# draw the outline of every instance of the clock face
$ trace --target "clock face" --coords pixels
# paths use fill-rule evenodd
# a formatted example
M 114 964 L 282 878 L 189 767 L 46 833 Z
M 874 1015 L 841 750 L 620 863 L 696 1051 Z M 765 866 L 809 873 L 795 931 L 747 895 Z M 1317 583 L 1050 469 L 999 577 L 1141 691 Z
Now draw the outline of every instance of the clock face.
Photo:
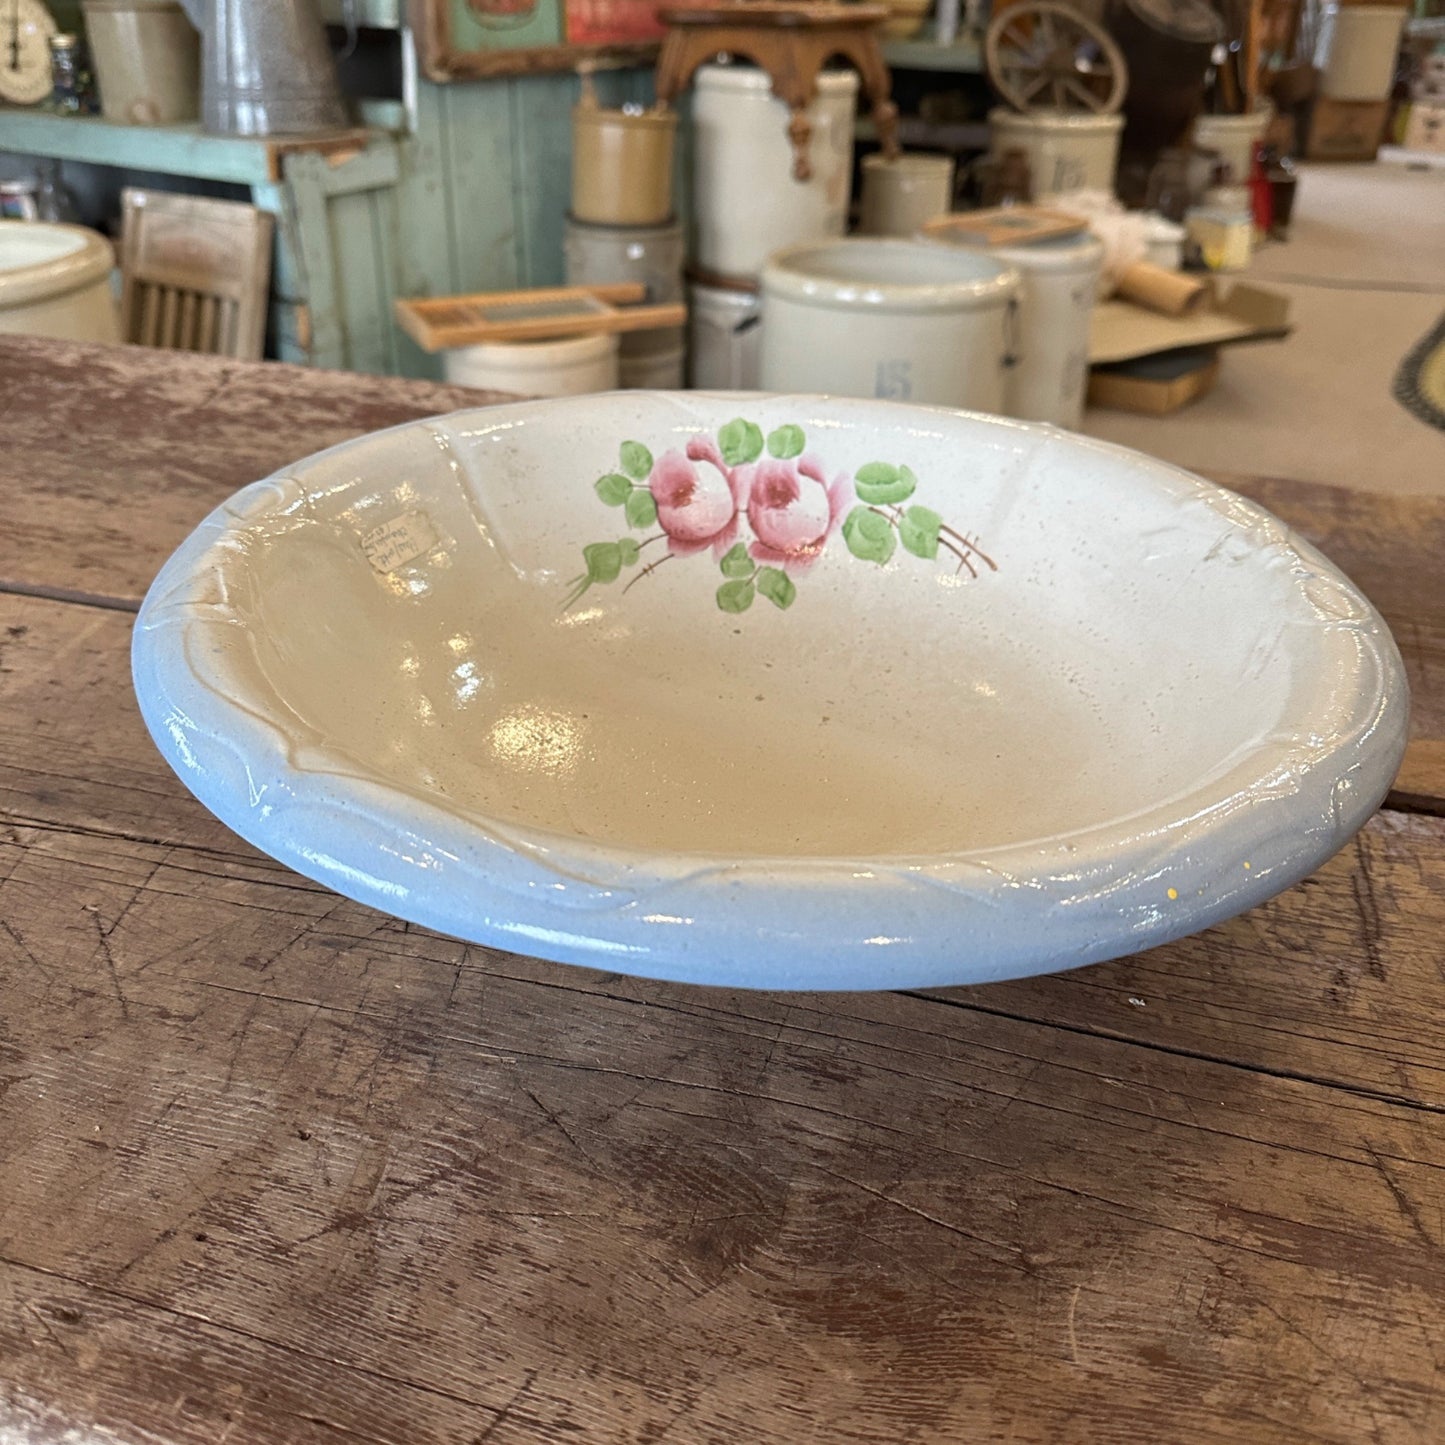
M 56 32 L 56 25 L 41 0 L 0 0 L 0 100 L 12 104 L 31 105 L 47 99 L 52 89 L 49 37 Z

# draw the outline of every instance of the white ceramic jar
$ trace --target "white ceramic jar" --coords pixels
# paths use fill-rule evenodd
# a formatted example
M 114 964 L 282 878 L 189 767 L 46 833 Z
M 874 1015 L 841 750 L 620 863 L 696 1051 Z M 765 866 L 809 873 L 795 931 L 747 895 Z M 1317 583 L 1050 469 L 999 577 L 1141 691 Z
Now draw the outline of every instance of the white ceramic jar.
M 32 221 L 0 220 L 0 333 L 17 333 L 89 342 L 118 343 L 121 339 L 117 313 L 109 284 L 114 260 L 110 244 L 98 233 L 78 226 Z
M 1021 276 L 1014 360 L 1006 379 L 1004 413 L 1015 418 L 1047 422 L 1076 431 L 1081 425 L 1087 388 L 1090 323 L 1104 257 L 1104 243 L 1086 232 L 1031 244 L 996 249 L 991 254 L 1017 268 Z
M 817 97 L 807 113 L 812 129 L 808 152 L 813 174 L 807 182 L 794 179 L 788 108 L 772 93 L 769 75 L 757 68 L 733 64 L 712 64 L 700 67 L 695 76 L 692 108 L 694 260 L 697 267 L 721 276 L 756 278 L 771 251 L 803 241 L 844 234 L 851 186 L 854 123 L 859 79 L 853 71 L 824 72 L 818 76 Z
M 1404 7 L 1357 4 L 1325 6 L 1314 59 L 1320 72 L 1320 95 L 1335 101 L 1378 102 L 1389 97 L 1393 81 L 1401 33 L 1408 13 Z
M 569 216 L 564 220 L 563 245 L 565 279 L 568 285 L 593 285 L 635 281 L 645 286 L 647 303 L 664 304 L 681 300 L 683 293 L 684 238 L 681 224 L 675 221 L 659 225 L 639 226 L 590 224 Z
M 1004 406 L 1009 307 L 1019 288 L 1019 272 L 979 251 L 899 239 L 849 239 L 810 243 L 773 254 L 763 272 L 760 384 L 767 391 L 823 392 L 850 396 L 886 398 L 996 412 Z
M 618 358 L 618 384 L 621 389 L 681 390 L 685 383 L 686 332 L 681 327 L 621 334 Z
M 107 120 L 125 124 L 172 124 L 196 120 L 200 111 L 201 38 L 180 4 L 167 0 L 82 0 L 85 28 L 99 86 L 102 111 Z
M 1023 149 L 1030 166 L 1033 198 L 1037 201 L 1062 192 L 1085 189 L 1113 192 L 1123 118 L 1120 114 L 1099 114 L 1041 109 L 1018 112 L 1002 107 L 990 111 L 990 154 L 995 160 L 1011 149 Z
M 615 334 L 600 334 L 554 340 L 480 344 L 443 351 L 444 378 L 450 383 L 507 392 L 526 397 L 553 397 L 611 391 L 619 386 L 618 340 Z
M 1149 215 L 1145 235 L 1147 249 L 1145 259 L 1151 264 L 1170 270 L 1180 270 L 1183 262 L 1183 247 L 1186 236 L 1185 228 L 1161 215 Z
M 1237 184 L 1247 184 L 1252 173 L 1255 146 L 1265 133 L 1273 113 L 1272 108 L 1266 106 L 1241 114 L 1201 115 L 1196 119 L 1193 129 L 1193 143 L 1200 149 L 1217 152 L 1230 169 L 1230 179 Z
M 913 237 L 928 220 L 951 211 L 955 166 L 952 157 L 920 153 L 906 153 L 891 159 L 877 152 L 864 157 L 861 164 L 862 182 L 859 232 L 864 235 Z
M 759 386 L 761 323 L 761 300 L 756 291 L 692 283 L 689 287 L 689 377 L 692 388 L 703 390 L 757 390 Z
M 682 225 L 676 221 L 644 226 L 591 224 L 569 215 L 564 222 L 563 245 L 565 281 L 570 285 L 601 285 L 622 282 L 642 283 L 648 304 L 663 304 L 681 301 L 684 293 L 683 270 L 685 249 Z M 681 356 L 685 342 L 681 327 L 619 334 L 620 382 L 621 386 L 680 386 Z M 654 377 L 660 374 L 658 356 L 666 351 L 677 356 L 678 381 L 629 380 L 629 377 Z

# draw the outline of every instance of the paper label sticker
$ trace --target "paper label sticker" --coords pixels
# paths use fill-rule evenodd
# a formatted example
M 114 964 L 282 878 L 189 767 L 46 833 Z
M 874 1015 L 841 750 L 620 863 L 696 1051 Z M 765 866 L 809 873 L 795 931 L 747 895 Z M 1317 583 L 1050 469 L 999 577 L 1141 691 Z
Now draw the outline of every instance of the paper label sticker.
M 411 512 L 375 527 L 361 537 L 361 546 L 372 566 L 380 573 L 390 573 L 425 554 L 435 547 L 438 539 L 429 518 L 423 512 Z

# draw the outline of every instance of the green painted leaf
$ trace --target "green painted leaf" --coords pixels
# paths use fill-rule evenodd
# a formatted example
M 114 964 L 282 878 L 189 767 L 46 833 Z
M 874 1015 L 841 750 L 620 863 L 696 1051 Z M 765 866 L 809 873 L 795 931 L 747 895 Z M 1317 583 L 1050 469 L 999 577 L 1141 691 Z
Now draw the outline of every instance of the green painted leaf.
M 645 480 L 653 469 L 653 457 L 647 447 L 635 441 L 624 441 L 621 446 L 620 452 L 622 468 L 631 477 L 639 481 Z
M 657 520 L 657 506 L 651 492 L 644 488 L 635 488 L 630 491 L 625 503 L 625 514 L 627 522 L 631 527 L 642 529 L 652 526 Z
M 796 587 L 784 571 L 770 566 L 764 566 L 758 570 L 756 581 L 757 591 L 780 609 L 786 609 L 791 606 L 796 597 Z
M 617 542 L 594 543 L 584 547 L 583 552 L 589 582 L 598 583 L 609 583 L 615 580 L 620 572 L 622 564 L 621 546 Z
M 732 579 L 745 579 L 751 577 L 755 569 L 755 565 L 748 553 L 748 549 L 744 543 L 739 542 L 732 547 L 720 561 L 720 569 L 725 577 Z
M 595 484 L 595 491 L 603 503 L 609 506 L 619 506 L 627 502 L 634 489 L 633 482 L 627 477 L 614 472 L 600 478 Z
M 844 521 L 842 532 L 846 545 L 852 554 L 862 560 L 882 564 L 887 562 L 895 550 L 896 538 L 893 527 L 887 517 L 860 505 L 853 508 Z
M 719 445 L 724 461 L 731 466 L 753 462 L 762 454 L 764 443 L 763 434 L 757 425 L 738 417 L 722 427 L 718 435 Z
M 928 560 L 936 558 L 939 546 L 939 537 L 942 521 L 940 515 L 921 505 L 915 505 L 908 508 L 900 520 L 898 528 L 899 540 L 906 550 L 915 555 Z
M 621 565 L 626 568 L 635 565 L 639 558 L 640 552 L 640 546 L 635 539 L 627 537 L 619 540 L 617 544 Z
M 912 494 L 918 484 L 915 476 L 908 467 L 895 467 L 887 463 L 873 462 L 859 469 L 854 478 L 855 490 L 860 500 L 873 505 L 895 504 L 904 500 Z
M 867 485 L 884 485 L 893 483 L 899 477 L 899 469 L 891 464 L 880 462 L 871 462 L 858 469 L 855 478 L 855 482 Z
M 767 436 L 767 449 L 772 456 L 779 459 L 790 459 L 801 454 L 805 445 L 805 436 L 803 430 L 795 425 L 789 424 L 776 429 Z
M 723 583 L 718 589 L 716 595 L 718 607 L 725 612 L 737 614 L 744 612 L 752 605 L 756 590 L 752 580 L 734 580 Z

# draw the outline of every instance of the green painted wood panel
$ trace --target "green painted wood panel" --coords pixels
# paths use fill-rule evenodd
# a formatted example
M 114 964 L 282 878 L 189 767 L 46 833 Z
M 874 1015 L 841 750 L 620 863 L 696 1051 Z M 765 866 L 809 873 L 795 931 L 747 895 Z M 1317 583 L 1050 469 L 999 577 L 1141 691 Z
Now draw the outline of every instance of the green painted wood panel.
M 401 178 L 396 191 L 397 234 L 396 289 L 397 295 L 432 295 L 561 283 L 563 273 L 562 238 L 571 185 L 571 110 L 580 88 L 575 76 L 568 74 L 502 78 L 440 85 L 418 83 L 414 133 L 401 144 Z M 603 104 L 652 103 L 651 70 L 603 72 L 596 80 Z M 398 334 L 397 367 L 404 375 L 439 376 L 441 363 Z
M 447 199 L 446 220 L 451 259 L 450 288 L 457 292 L 507 288 L 519 281 L 515 250 L 518 211 L 513 201 L 519 185 L 514 166 L 508 81 L 481 81 L 423 88 L 440 92 L 441 108 L 443 183 Z
M 574 75 L 519 77 L 509 80 L 514 187 L 513 203 L 517 220 L 517 270 L 521 284 L 533 286 L 559 285 L 563 282 L 562 244 L 565 218 L 570 204 L 572 153 L 571 112 L 581 85 Z M 634 69 L 602 72 L 594 78 L 599 99 L 606 108 L 632 103 L 650 105 L 654 95 L 652 71 Z
M 57 116 L 41 111 L 0 108 L 0 149 L 19 153 L 138 170 L 246 184 L 262 183 L 269 179 L 270 164 L 267 142 L 256 138 L 205 135 L 197 125 L 127 126 L 96 117 Z
M 335 165 L 316 155 L 287 156 L 284 182 L 268 180 L 264 142 L 202 135 L 195 127 L 136 128 L 30 112 L 4 114 L 3 144 L 18 151 L 130 168 L 142 162 L 156 172 L 246 184 L 255 203 L 277 215 L 278 237 L 273 280 L 272 345 L 285 359 L 422 376 L 440 375 L 440 360 L 422 353 L 394 324 L 391 305 L 396 296 L 435 295 L 562 282 L 562 238 L 571 185 L 571 110 L 579 91 L 576 76 L 566 74 L 499 78 L 438 86 L 418 79 L 410 130 L 394 136 L 379 131 L 363 155 Z M 651 70 L 601 72 L 596 83 L 603 104 L 652 103 Z

